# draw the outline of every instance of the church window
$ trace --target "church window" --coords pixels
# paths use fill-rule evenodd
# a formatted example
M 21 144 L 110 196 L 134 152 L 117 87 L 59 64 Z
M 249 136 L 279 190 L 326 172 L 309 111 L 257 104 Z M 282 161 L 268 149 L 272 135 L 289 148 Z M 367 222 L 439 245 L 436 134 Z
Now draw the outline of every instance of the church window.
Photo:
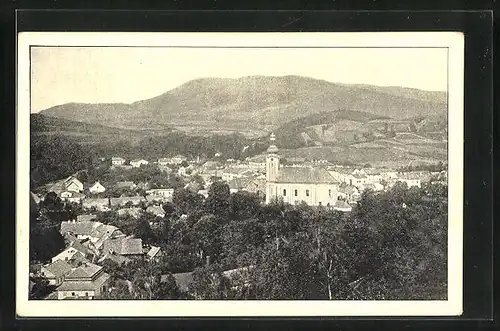
M 286 189 L 283 189 L 283 196 L 286 196 Z
M 298 191 L 296 188 L 294 191 L 294 195 L 297 196 L 298 196 Z
M 309 197 L 309 190 L 306 190 L 306 196 Z
M 332 192 L 330 188 L 329 191 L 329 197 L 333 196 L 331 194 Z

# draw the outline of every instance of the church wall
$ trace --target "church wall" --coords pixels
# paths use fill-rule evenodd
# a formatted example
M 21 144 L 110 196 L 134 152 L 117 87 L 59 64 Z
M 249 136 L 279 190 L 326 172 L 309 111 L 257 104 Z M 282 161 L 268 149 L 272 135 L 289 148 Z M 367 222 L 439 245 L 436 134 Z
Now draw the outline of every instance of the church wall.
M 275 197 L 282 197 L 285 202 L 292 204 L 299 203 L 300 201 L 304 201 L 309 205 L 319 205 L 320 203 L 325 206 L 329 203 L 332 205 L 338 200 L 338 185 L 334 184 L 310 184 L 288 183 L 267 183 L 266 188 L 266 203 L 268 203 Z M 307 194 L 306 190 L 309 190 L 309 197 Z M 295 190 L 297 190 L 297 197 L 295 194 Z M 284 195 L 284 190 L 286 190 L 286 195 Z M 329 190 L 331 190 L 331 195 L 329 194 Z

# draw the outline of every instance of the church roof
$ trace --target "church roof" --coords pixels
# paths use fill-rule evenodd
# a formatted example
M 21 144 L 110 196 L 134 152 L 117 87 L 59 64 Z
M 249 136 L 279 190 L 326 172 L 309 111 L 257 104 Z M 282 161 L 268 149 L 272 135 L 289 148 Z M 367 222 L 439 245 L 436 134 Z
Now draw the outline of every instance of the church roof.
M 335 184 L 339 183 L 335 178 L 330 175 L 328 171 L 322 168 L 314 167 L 285 167 L 280 169 L 277 177 L 276 182 L 289 183 L 312 183 Z

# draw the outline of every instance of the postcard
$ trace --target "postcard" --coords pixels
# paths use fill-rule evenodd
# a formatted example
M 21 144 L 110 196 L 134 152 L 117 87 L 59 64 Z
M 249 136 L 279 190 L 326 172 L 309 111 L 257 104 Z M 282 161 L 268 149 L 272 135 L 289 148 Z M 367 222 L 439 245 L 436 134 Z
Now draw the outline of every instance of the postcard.
M 159 33 L 23 32 L 18 35 L 17 72 L 16 308 L 19 317 L 76 317 L 335 316 L 456 316 L 462 314 L 463 158 L 463 124 L 464 38 L 459 32 L 289 33 Z

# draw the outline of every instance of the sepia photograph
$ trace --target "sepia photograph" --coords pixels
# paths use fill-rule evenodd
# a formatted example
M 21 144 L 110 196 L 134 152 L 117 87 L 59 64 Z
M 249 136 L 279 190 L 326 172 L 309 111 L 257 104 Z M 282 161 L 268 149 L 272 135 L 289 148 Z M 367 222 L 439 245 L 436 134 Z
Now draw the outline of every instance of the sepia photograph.
M 18 36 L 17 183 L 17 310 L 23 316 L 249 316 L 460 315 L 462 307 L 463 105 L 463 36 L 458 33 L 55 33 L 24 33 Z

